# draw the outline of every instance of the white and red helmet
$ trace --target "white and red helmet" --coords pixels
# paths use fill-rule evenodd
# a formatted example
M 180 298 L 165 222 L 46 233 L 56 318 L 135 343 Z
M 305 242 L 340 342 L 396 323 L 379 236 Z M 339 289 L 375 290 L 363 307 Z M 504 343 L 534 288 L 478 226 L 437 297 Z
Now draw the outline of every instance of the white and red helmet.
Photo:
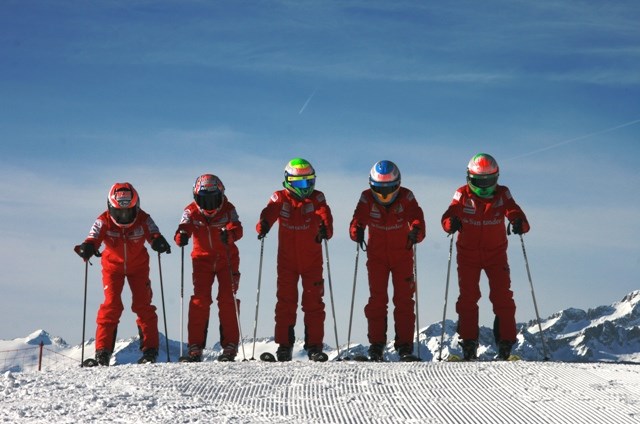
M 109 191 L 107 204 L 110 217 L 115 224 L 121 227 L 128 227 L 134 222 L 137 216 L 137 213 L 140 208 L 140 200 L 137 192 L 133 186 L 127 182 L 122 183 L 115 183 Z
M 222 205 L 224 201 L 224 194 L 225 188 L 221 180 L 216 175 L 210 174 L 203 174 L 197 178 L 194 184 L 193 189 L 194 200 L 201 210 L 206 214 L 214 214 Z
M 491 197 L 494 193 L 496 188 L 499 175 L 499 167 L 496 160 L 491 155 L 484 153 L 479 153 L 472 157 L 467 167 L 467 180 L 469 188 L 477 195 L 480 197 Z

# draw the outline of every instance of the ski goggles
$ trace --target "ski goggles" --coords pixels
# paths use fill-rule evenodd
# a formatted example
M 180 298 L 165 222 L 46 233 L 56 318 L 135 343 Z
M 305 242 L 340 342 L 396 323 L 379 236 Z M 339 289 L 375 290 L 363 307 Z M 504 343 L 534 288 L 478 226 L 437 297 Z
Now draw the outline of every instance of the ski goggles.
M 383 183 L 379 185 L 375 185 L 375 183 L 372 183 L 371 186 L 372 191 L 386 198 L 388 196 L 392 194 L 398 190 L 400 185 L 399 183 L 395 182 L 390 184 L 388 183 Z
M 287 176 L 287 181 L 291 186 L 295 188 L 304 189 L 314 187 L 315 183 L 315 175 L 307 175 L 305 176 Z
M 471 184 L 479 188 L 488 188 L 493 186 L 497 184 L 498 178 L 498 174 L 484 175 L 469 175 L 468 177 Z

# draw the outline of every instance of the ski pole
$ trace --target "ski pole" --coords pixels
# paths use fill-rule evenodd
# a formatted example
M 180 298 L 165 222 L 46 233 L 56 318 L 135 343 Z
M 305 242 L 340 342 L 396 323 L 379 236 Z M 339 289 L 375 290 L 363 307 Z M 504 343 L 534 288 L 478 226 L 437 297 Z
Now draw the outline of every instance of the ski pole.
M 84 365 L 84 358 L 85 336 L 86 317 L 87 297 L 87 289 L 88 273 L 88 269 L 89 261 L 85 260 L 84 284 L 84 296 L 83 313 L 82 336 L 81 360 L 81 367 L 85 366 Z
M 451 239 L 449 249 L 448 263 L 446 281 L 445 292 L 444 305 L 442 323 L 442 330 L 439 347 L 438 361 L 442 361 L 442 353 L 443 343 L 445 331 L 445 324 L 446 314 L 448 295 L 450 276 L 451 263 L 452 259 L 453 241 L 454 238 L 453 235 L 450 235 Z
M 416 338 L 417 352 L 417 356 L 421 361 L 420 348 L 420 337 L 419 314 L 419 298 L 418 285 L 417 262 L 417 245 L 413 244 L 413 267 L 415 290 L 415 303 L 416 325 Z
M 328 247 L 328 243 L 327 239 L 324 239 L 325 253 L 326 257 L 327 273 L 329 285 L 331 305 L 334 325 L 334 330 L 336 342 L 337 355 L 338 359 L 340 356 L 340 351 L 338 339 L 337 326 L 335 312 L 335 308 L 333 298 L 332 281 L 331 279 L 330 264 Z
M 360 245 L 356 242 L 356 252 L 354 276 L 351 301 L 350 312 L 349 324 L 348 331 L 348 341 L 346 351 L 348 356 L 344 359 L 351 359 L 348 357 L 350 346 L 351 336 L 352 322 L 354 306 L 354 301 L 356 288 L 358 265 L 359 255 L 360 249 Z
M 180 298 L 181 302 L 180 307 L 180 357 L 184 356 L 183 355 L 183 344 L 184 336 L 183 338 L 184 320 L 183 306 L 184 302 L 184 246 L 181 246 L 181 271 L 180 294 Z
M 231 280 L 229 281 L 232 285 L 231 289 L 235 311 L 239 334 L 240 338 L 240 342 L 242 349 L 243 357 L 243 361 L 247 361 L 244 347 L 244 343 L 239 313 L 237 300 L 235 291 L 233 286 L 234 284 L 234 277 L 231 262 L 230 248 L 228 242 L 224 242 L 225 247 L 228 266 L 229 271 Z M 226 228 L 221 231 L 226 232 Z M 228 240 L 228 235 L 226 236 L 227 240 Z
M 161 257 L 160 259 L 161 254 L 159 251 L 158 253 L 159 278 L 160 283 L 163 314 L 164 324 L 165 336 L 166 348 L 167 358 L 167 362 L 170 362 L 169 344 L 169 340 L 167 330 L 166 310 L 164 298 L 163 283 L 161 263 Z M 170 254 L 170 249 L 168 249 L 166 254 Z
M 519 234 L 523 252 L 526 268 L 527 273 L 530 285 L 531 292 L 538 325 L 539 330 L 544 352 L 544 360 L 547 361 L 549 360 L 549 356 L 546 344 L 542 327 L 540 321 L 540 316 L 538 310 L 534 289 L 528 261 L 523 238 L 522 234 Z
M 257 288 L 255 312 L 253 334 L 253 342 L 252 355 L 250 360 L 255 360 L 255 356 L 256 336 L 258 320 L 258 315 L 260 295 L 261 284 L 262 268 L 264 252 L 264 238 L 261 239 L 260 253 L 259 268 Z

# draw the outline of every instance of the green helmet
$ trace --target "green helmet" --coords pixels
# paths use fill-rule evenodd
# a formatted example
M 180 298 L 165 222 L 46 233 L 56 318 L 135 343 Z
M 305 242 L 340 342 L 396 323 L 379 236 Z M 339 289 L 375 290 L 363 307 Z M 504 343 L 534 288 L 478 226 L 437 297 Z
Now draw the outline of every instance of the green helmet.
M 469 187 L 477 196 L 485 198 L 491 197 L 494 193 L 496 188 L 499 175 L 499 168 L 497 162 L 491 155 L 484 153 L 480 153 L 472 157 L 467 168 L 467 182 Z
M 314 190 L 315 184 L 315 171 L 311 164 L 307 160 L 300 158 L 295 158 L 288 162 L 284 171 L 284 179 L 283 186 L 293 194 L 299 198 L 303 199 L 309 197 Z

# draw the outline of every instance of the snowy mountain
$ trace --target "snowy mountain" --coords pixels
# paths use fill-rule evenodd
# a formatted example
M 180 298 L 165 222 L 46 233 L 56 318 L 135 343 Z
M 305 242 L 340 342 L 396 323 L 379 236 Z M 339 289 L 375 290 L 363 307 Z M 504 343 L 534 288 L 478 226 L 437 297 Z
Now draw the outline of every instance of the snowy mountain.
M 608 306 L 601 306 L 585 311 L 573 308 L 566 309 L 554 314 L 541 322 L 549 358 L 553 361 L 576 362 L 624 362 L 640 363 L 640 290 L 628 294 L 620 301 Z M 37 368 L 37 347 L 42 341 L 45 351 L 44 359 L 55 363 L 55 368 L 62 368 L 78 364 L 82 355 L 82 346 L 69 346 L 63 339 L 51 336 L 45 331 L 39 330 L 24 338 L 0 341 L 0 371 L 26 371 Z M 513 352 L 525 360 L 542 360 L 545 356 L 537 321 L 518 324 L 519 331 L 518 340 Z M 420 356 L 423 361 L 438 361 L 442 328 L 441 323 L 433 323 L 420 331 Z M 112 360 L 114 364 L 135 363 L 140 356 L 138 336 L 117 341 Z M 239 359 L 256 359 L 263 351 L 275 352 L 276 346 L 272 338 L 258 338 L 254 346 L 253 340 L 247 339 L 239 352 Z M 448 319 L 445 323 L 444 343 L 442 347 L 442 359 L 451 354 L 461 355 L 456 333 L 456 323 Z M 480 359 L 492 359 L 496 353 L 491 329 L 483 326 L 480 331 L 480 346 L 478 351 Z M 367 346 L 352 343 L 347 353 L 345 344 L 340 347 L 340 358 L 366 353 Z M 204 351 L 204 361 L 213 361 L 222 349 L 217 344 Z M 180 354 L 180 345 L 178 341 L 169 340 L 170 360 L 175 361 Z M 306 360 L 306 354 L 302 347 L 303 342 L 298 340 L 294 348 L 294 360 Z M 94 342 L 92 338 L 84 345 L 84 358 L 94 357 Z M 161 335 L 159 361 L 167 361 L 166 339 Z M 391 361 L 398 360 L 392 342 L 388 343 L 386 357 Z M 325 344 L 325 350 L 331 359 L 338 358 L 338 350 Z M 45 362 L 44 368 L 52 365 Z

